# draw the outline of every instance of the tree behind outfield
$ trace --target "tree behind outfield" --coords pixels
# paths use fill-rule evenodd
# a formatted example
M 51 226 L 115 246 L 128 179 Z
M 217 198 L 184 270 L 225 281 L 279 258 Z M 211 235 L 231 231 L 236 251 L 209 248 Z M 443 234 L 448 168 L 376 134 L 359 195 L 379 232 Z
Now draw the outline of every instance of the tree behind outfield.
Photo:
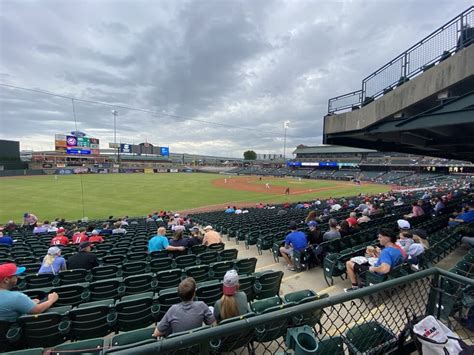
M 250 150 L 246 151 L 243 154 L 245 160 L 255 160 L 257 159 L 257 155 L 254 151 Z

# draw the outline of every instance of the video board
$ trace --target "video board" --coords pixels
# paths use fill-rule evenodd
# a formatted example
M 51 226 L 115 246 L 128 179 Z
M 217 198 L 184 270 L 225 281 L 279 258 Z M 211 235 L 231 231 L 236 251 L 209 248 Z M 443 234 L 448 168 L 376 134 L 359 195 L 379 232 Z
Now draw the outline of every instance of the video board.
M 99 139 L 90 137 L 86 137 L 86 133 L 75 131 L 68 134 L 55 134 L 55 151 L 62 152 L 67 154 L 76 155 L 100 155 L 99 146 Z

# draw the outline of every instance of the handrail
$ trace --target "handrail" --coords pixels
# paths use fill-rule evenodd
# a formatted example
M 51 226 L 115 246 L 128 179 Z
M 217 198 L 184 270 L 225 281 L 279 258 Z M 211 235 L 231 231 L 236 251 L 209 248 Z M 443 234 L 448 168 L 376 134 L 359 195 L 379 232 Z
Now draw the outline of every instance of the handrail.
M 454 53 L 463 48 L 473 43 L 474 39 L 474 6 L 471 6 L 460 14 L 449 21 L 373 72 L 362 80 L 362 86 L 361 90 L 346 94 L 334 97 L 328 100 L 328 114 L 332 114 L 338 111 L 352 108 L 357 109 L 371 102 L 376 98 L 402 85 L 410 79 L 448 58 Z M 347 98 L 356 96 L 353 94 L 361 92 L 357 101 L 351 100 L 350 104 L 347 103 Z
M 474 286 L 474 280 L 434 267 L 429 269 L 416 272 L 416 273 L 390 280 L 353 291 L 349 293 L 342 293 L 315 301 L 310 302 L 250 318 L 207 329 L 185 336 L 167 339 L 161 341 L 145 344 L 141 346 L 134 346 L 133 351 L 135 355 L 154 353 L 158 351 L 167 351 L 190 347 L 199 343 L 203 343 L 207 342 L 211 339 L 231 334 L 239 333 L 246 329 L 255 328 L 268 322 L 282 320 L 310 311 L 317 309 L 321 309 L 368 296 L 387 289 L 403 285 L 432 276 L 439 275 L 447 277 L 461 283 Z M 113 354 L 129 354 L 130 346 L 114 347 Z

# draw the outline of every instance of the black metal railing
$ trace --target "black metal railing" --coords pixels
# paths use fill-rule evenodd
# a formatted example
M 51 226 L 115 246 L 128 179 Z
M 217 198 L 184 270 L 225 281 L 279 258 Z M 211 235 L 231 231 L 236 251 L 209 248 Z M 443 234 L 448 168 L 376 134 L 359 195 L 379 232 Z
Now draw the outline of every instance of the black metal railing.
M 450 57 L 452 54 L 474 42 L 474 6 L 471 7 L 442 26 L 398 56 L 362 80 L 362 89 L 348 94 L 342 95 L 329 99 L 328 106 L 328 113 L 330 114 L 343 110 L 359 108 L 371 102 L 378 97 L 387 93 L 400 86 L 412 78 L 429 69 L 435 65 Z
M 453 330 L 468 344 L 473 344 L 474 334 L 463 324 L 468 312 L 472 312 L 474 305 L 465 303 L 466 297 L 471 297 L 474 286 L 474 280 L 436 268 L 432 268 L 358 290 L 288 307 L 218 326 L 193 332 L 185 335 L 150 343 L 132 345 L 134 355 L 158 353 L 177 354 L 215 354 L 225 352 L 231 354 L 263 354 L 286 353 L 289 349 L 287 341 L 289 332 L 297 332 L 308 330 L 319 350 L 331 348 L 334 353 L 346 352 L 371 354 L 380 353 L 387 353 L 397 348 L 397 340 L 404 331 L 407 323 L 415 318 L 432 314 Z M 130 346 L 105 349 L 105 353 L 128 354 L 131 350 Z

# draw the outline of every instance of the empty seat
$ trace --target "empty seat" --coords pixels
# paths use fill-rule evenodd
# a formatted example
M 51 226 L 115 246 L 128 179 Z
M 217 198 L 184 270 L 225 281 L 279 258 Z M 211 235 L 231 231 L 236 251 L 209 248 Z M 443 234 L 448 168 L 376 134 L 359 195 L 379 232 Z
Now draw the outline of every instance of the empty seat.
M 69 318 L 71 322 L 71 338 L 77 340 L 89 339 L 96 337 L 103 337 L 111 332 L 117 320 L 117 314 L 113 311 L 114 299 L 109 299 L 96 302 L 90 302 L 81 304 L 76 308 L 69 312 Z
M 173 270 L 161 271 L 156 274 L 157 285 L 157 289 L 160 290 L 167 289 L 165 288 L 177 287 L 181 281 L 182 271 L 181 269 L 171 269 Z
M 102 266 L 94 267 L 90 272 L 92 276 L 92 280 L 95 281 L 104 280 L 117 277 L 120 276 L 121 272 L 118 266 L 114 265 L 106 265 Z
M 168 270 L 172 268 L 172 264 L 173 262 L 172 258 L 168 257 L 163 257 L 155 258 L 151 259 L 149 264 L 152 272 L 158 272 Z
M 53 285 L 53 281 L 56 277 L 55 275 L 51 274 L 31 274 L 33 275 L 28 275 L 24 276 L 22 280 L 18 286 L 21 289 L 33 288 L 37 288 L 52 287 Z
M 204 282 L 209 280 L 209 266 L 207 265 L 198 265 L 196 266 L 192 266 L 185 268 L 184 272 L 185 272 L 186 276 L 194 278 L 197 284 L 198 283 Z
M 343 339 L 349 348 L 349 352 L 354 354 L 359 353 L 373 354 L 378 353 L 380 354 L 385 352 L 397 344 L 397 338 L 394 333 L 376 321 L 372 321 L 362 324 L 356 325 L 345 332 Z
M 229 333 L 224 336 L 217 338 L 211 339 L 210 343 L 211 351 L 214 353 L 224 353 L 233 351 L 242 347 L 246 346 L 249 353 L 253 353 L 252 349 L 249 348 L 251 342 L 255 335 L 255 329 L 251 328 L 246 329 L 236 330 L 235 332 Z M 220 325 L 230 324 L 230 323 L 255 316 L 255 313 L 247 313 L 247 314 L 227 319 L 220 322 Z
M 110 299 L 117 299 L 121 297 L 125 294 L 125 286 L 123 286 L 122 279 L 118 278 L 115 279 L 103 280 L 90 283 L 88 288 L 90 293 L 90 301 L 96 301 Z
M 87 290 L 89 285 L 88 283 L 80 283 L 82 284 L 67 285 L 56 287 L 50 290 L 53 292 L 57 292 L 59 297 L 54 306 L 67 306 L 69 305 L 74 306 L 84 302 L 88 301 L 89 297 L 89 294 Z
M 151 327 L 149 328 L 139 329 L 137 330 L 125 332 L 118 335 L 113 336 L 111 342 L 111 347 L 116 347 L 128 345 L 137 343 L 144 344 L 145 341 L 152 343 L 156 342 L 156 339 L 152 337 L 155 327 Z
M 173 267 L 183 269 L 187 267 L 196 265 L 197 257 L 198 259 L 197 255 L 191 254 L 187 255 L 185 255 L 179 256 L 174 259 Z
M 126 255 L 119 254 L 121 255 L 107 255 L 102 258 L 102 263 L 108 265 L 106 264 L 113 265 L 121 265 L 126 259 Z
M 233 269 L 234 265 L 234 261 L 220 261 L 222 262 L 218 262 L 210 264 L 210 269 L 209 274 L 211 279 L 222 280 L 224 276 L 227 271 Z
M 157 288 L 157 282 L 152 273 L 137 275 L 130 276 L 123 279 L 123 284 L 125 287 L 125 295 L 139 294 L 146 292 L 154 292 Z
M 279 271 L 267 271 L 267 272 L 256 274 L 256 278 L 254 286 L 255 292 L 255 298 L 260 299 L 271 297 L 279 294 L 281 282 L 283 276 L 283 272 Z
M 60 286 L 61 285 L 67 285 L 79 283 L 86 281 L 91 281 L 91 277 L 88 270 L 82 269 L 75 269 L 73 270 L 66 270 L 59 272 L 58 277 Z
M 206 282 L 197 284 L 196 295 L 197 300 L 204 302 L 209 306 L 214 306 L 215 302 L 221 298 L 222 294 L 222 283 L 218 280 L 214 280 Z
M 145 261 L 135 261 L 131 262 L 127 262 L 122 265 L 122 273 L 123 277 L 125 277 L 133 275 L 137 275 L 149 272 L 150 268 L 147 262 Z
M 255 257 L 251 257 L 253 258 L 248 258 L 237 260 L 234 265 L 235 270 L 237 271 L 239 275 L 246 275 L 254 273 L 256 268 L 257 260 Z
M 125 296 L 114 306 L 117 313 L 117 326 L 119 331 L 126 331 L 143 328 L 151 324 L 159 318 L 160 306 L 154 302 L 153 296 L 153 292 L 149 292 L 131 296 Z
M 210 264 L 218 261 L 218 252 L 216 251 L 208 251 L 198 255 L 199 264 L 205 264 L 209 265 Z
M 218 254 L 218 260 L 220 261 L 224 261 L 233 260 L 237 259 L 238 251 L 237 249 L 229 249 L 225 250 L 221 250 Z
M 73 342 L 56 346 L 49 350 L 52 355 L 67 355 L 72 353 L 81 354 L 100 354 L 103 352 L 104 342 L 104 338 L 94 338 L 96 339 L 91 339 Z

